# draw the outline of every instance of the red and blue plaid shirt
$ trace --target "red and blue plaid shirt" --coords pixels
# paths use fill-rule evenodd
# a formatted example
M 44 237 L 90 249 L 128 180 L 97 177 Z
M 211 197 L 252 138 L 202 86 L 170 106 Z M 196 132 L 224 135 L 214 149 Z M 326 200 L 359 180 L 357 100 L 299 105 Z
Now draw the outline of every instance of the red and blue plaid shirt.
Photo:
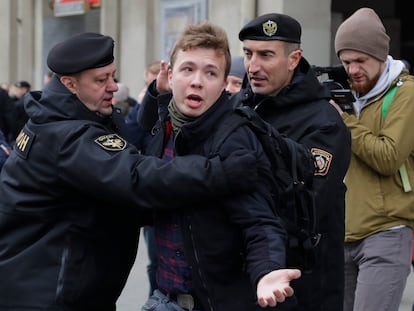
M 190 293 L 192 290 L 192 283 L 191 270 L 186 259 L 183 242 L 182 230 L 179 224 L 179 215 L 175 212 L 158 212 L 154 222 L 154 228 L 156 244 L 158 255 L 157 282 L 158 287 L 163 290 L 170 293 Z M 162 157 L 165 161 L 169 161 L 174 158 L 174 141 L 175 135 L 171 128 L 171 123 L 167 119 L 166 126 L 165 146 Z

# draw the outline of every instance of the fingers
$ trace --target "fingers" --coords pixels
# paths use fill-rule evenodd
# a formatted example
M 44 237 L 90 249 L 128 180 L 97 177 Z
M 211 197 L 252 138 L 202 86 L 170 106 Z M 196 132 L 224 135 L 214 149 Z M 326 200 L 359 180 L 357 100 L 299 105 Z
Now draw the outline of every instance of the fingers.
M 261 307 L 269 306 L 274 307 L 278 303 L 284 302 L 286 298 L 292 296 L 294 292 L 293 288 L 289 285 L 290 281 L 300 278 L 301 274 L 301 271 L 297 269 L 279 269 L 271 272 L 261 278 L 258 283 L 257 294 L 258 302 Z
M 161 60 L 160 66 L 161 72 L 164 72 L 165 74 L 165 70 L 166 72 L 168 68 L 168 64 L 167 61 L 163 60 Z
M 275 291 L 274 292 L 274 298 L 276 301 L 277 302 L 284 302 L 287 295 L 285 294 L 287 293 L 282 293 L 281 291 L 277 290 Z
M 261 307 L 268 307 L 266 306 L 274 307 L 278 304 L 276 303 L 280 303 L 285 301 L 286 297 L 290 296 L 293 294 L 293 290 L 290 288 L 292 290 L 290 295 L 289 296 L 287 292 L 283 293 L 281 291 L 277 290 L 276 289 L 273 293 L 273 295 L 266 297 L 262 297 L 258 299 L 258 302 Z
M 292 296 L 294 292 L 294 291 L 291 287 L 287 287 L 285 290 L 285 296 L 288 297 Z
M 262 298 L 258 299 L 258 302 L 259 306 L 263 308 L 266 307 L 270 306 L 271 307 L 275 307 L 277 303 L 276 302 L 273 298 L 270 297 L 266 299 L 264 298 Z

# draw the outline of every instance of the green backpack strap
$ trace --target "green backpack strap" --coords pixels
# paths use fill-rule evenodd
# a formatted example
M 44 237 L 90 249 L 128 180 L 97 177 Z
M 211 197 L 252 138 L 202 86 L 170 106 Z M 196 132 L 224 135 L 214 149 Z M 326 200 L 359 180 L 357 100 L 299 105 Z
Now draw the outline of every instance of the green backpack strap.
M 400 81 L 398 81 L 393 87 L 388 90 L 384 97 L 382 105 L 382 115 L 383 119 L 385 119 L 388 109 L 391 103 L 392 102 L 398 87 L 400 85 Z M 399 171 L 402 183 L 404 190 L 404 192 L 411 192 L 412 190 L 408 176 L 408 175 L 405 163 L 403 163 L 400 168 Z
M 382 105 L 382 115 L 383 119 L 385 119 L 387 112 L 391 103 L 392 102 L 398 87 L 398 83 L 396 84 L 388 90 L 384 97 Z

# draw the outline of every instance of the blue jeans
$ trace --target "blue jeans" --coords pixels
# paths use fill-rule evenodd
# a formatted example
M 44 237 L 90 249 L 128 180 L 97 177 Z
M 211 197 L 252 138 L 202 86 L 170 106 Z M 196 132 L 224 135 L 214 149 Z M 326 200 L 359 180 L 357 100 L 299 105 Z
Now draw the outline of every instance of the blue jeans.
M 398 311 L 401 301 L 407 278 L 411 270 L 412 238 L 412 232 L 411 228 L 405 227 L 378 232 L 358 241 L 345 243 L 345 288 L 344 311 Z
M 176 301 L 172 300 L 170 300 L 168 296 L 163 294 L 160 290 L 155 290 L 152 296 L 150 296 L 144 305 L 141 309 L 141 311 L 187 311 L 189 310 L 183 308 L 178 305 Z M 193 311 L 202 311 L 198 309 L 197 309 L 193 309 Z

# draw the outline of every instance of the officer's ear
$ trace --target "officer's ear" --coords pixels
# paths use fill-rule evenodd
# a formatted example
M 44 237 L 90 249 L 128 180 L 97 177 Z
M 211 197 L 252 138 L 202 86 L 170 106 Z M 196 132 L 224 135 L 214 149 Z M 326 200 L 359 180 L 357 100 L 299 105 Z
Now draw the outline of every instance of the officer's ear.
M 288 55 L 288 62 L 289 70 L 294 71 L 295 69 L 298 65 L 302 56 L 302 50 L 299 48 L 295 48 L 294 50 L 290 51 L 290 53 Z
M 62 75 L 60 78 L 61 83 L 67 88 L 74 94 L 77 94 L 77 90 L 76 86 L 77 80 L 74 76 Z

